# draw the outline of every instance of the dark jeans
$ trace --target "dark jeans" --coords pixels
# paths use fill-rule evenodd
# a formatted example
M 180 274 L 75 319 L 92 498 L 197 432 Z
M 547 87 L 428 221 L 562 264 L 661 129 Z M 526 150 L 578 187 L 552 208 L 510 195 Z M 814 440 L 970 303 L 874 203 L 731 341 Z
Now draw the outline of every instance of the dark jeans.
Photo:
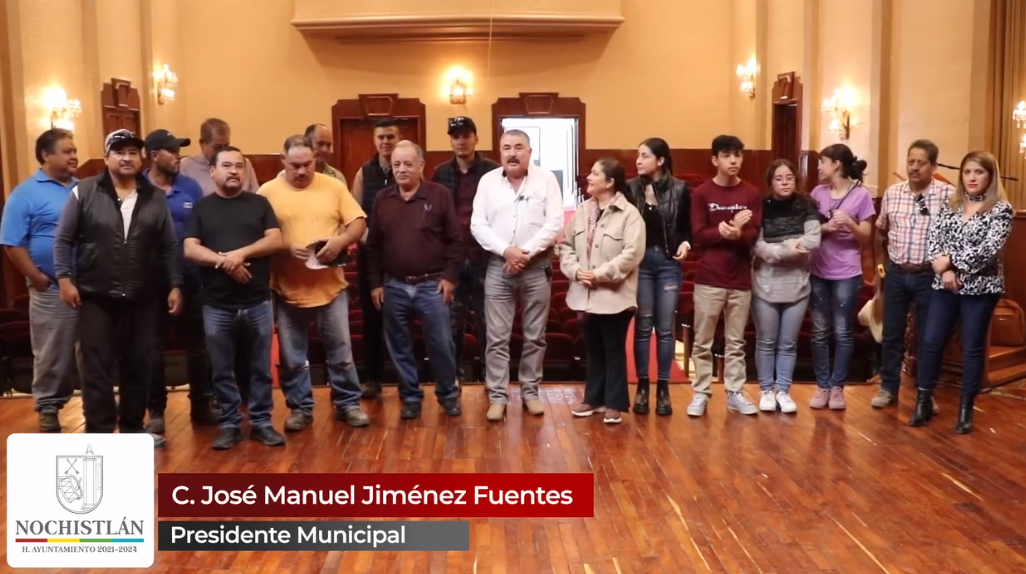
M 87 433 L 111 433 L 117 428 L 122 432 L 142 432 L 153 368 L 153 356 L 157 342 L 156 329 L 158 304 L 166 305 L 166 300 L 147 299 L 136 301 L 117 300 L 104 297 L 83 297 L 79 313 L 78 334 L 82 356 L 83 374 L 82 396 Z M 117 384 L 119 398 L 115 399 L 114 388 Z
M 600 406 L 619 411 L 628 411 L 629 405 L 626 353 L 626 336 L 631 321 L 635 314 L 633 309 L 616 314 L 587 314 L 582 329 L 587 348 L 587 366 L 584 399 L 585 404 L 596 407 Z
M 244 416 L 239 411 L 242 401 L 236 382 L 236 370 L 237 358 L 241 355 L 249 359 L 249 372 L 251 377 L 249 384 L 248 412 L 252 428 L 270 425 L 273 402 L 271 363 L 271 354 L 273 331 L 273 311 L 271 302 L 267 301 L 253 307 L 237 310 L 203 306 L 202 317 L 213 375 L 213 387 L 220 407 L 219 426 L 227 428 L 240 428 Z
M 458 375 L 463 376 L 465 329 L 468 313 L 472 310 L 473 317 L 477 330 L 476 338 L 479 345 L 479 350 L 484 350 L 487 341 L 484 305 L 484 283 L 487 272 L 487 263 L 476 264 L 466 260 L 461 268 L 451 309 L 451 328 L 453 341 L 455 349 L 455 360 Z
M 999 299 L 998 295 L 981 295 L 977 296 L 959 295 L 943 289 L 933 291 L 930 304 L 930 313 L 922 342 L 919 346 L 917 356 L 917 388 L 931 390 L 935 388 L 939 377 L 944 350 L 957 323 L 961 318 L 962 368 L 962 396 L 968 398 L 975 397 L 981 386 L 984 373 L 986 346 L 992 317 Z
M 660 248 L 650 248 L 646 252 L 639 270 L 637 301 L 638 301 L 637 318 L 634 334 L 634 357 L 636 373 L 640 379 L 649 379 L 650 349 L 653 327 L 657 338 L 657 356 L 658 380 L 669 380 L 675 349 L 675 342 L 673 330 L 682 279 L 681 265 L 672 259 Z
M 171 316 L 168 311 L 165 297 L 162 305 L 158 304 L 156 331 L 157 338 L 149 399 L 149 411 L 162 414 L 166 409 L 168 393 L 165 369 L 165 357 L 169 328 L 173 330 L 175 339 L 185 347 L 190 400 L 195 406 L 205 405 L 212 393 L 210 382 L 210 365 L 204 342 L 204 327 L 203 312 L 198 285 L 188 284 L 182 288 L 183 302 L 182 312 L 177 316 Z
M 362 246 L 357 252 L 358 268 L 358 288 L 360 304 L 362 312 L 364 351 L 364 363 L 366 371 L 366 379 L 370 382 L 381 382 L 383 374 L 384 362 L 383 321 L 382 313 L 373 305 L 369 280 L 369 265 L 366 248 Z
M 908 313 L 911 306 L 915 306 L 916 343 L 921 346 L 925 333 L 933 290 L 932 283 L 935 276 L 932 270 L 921 272 L 909 272 L 888 261 L 884 283 L 883 333 L 882 339 L 880 375 L 881 379 L 881 389 L 897 394 L 901 381 L 901 370 L 904 358 Z
M 813 323 L 812 344 L 813 364 L 818 386 L 822 389 L 844 386 L 854 351 L 853 325 L 858 312 L 856 308 L 863 281 L 861 276 L 840 280 L 829 280 L 812 276 L 810 305 Z M 833 331 L 835 347 L 833 367 L 830 360 L 830 341 L 831 327 Z
M 345 410 L 359 406 L 361 395 L 359 379 L 353 357 L 349 326 L 347 293 L 343 291 L 332 302 L 320 307 L 304 308 L 292 306 L 277 297 L 274 302 L 278 332 L 281 369 L 280 384 L 289 409 L 312 414 L 314 403 L 308 360 L 310 324 L 316 323 L 326 358 L 326 367 L 332 402 L 337 408 Z
M 440 281 L 436 280 L 413 284 L 406 283 L 393 279 L 387 279 L 384 286 L 383 310 L 387 348 L 400 377 L 399 394 L 402 402 L 422 402 L 424 394 L 419 384 L 418 367 L 414 352 L 411 328 L 414 319 L 420 319 L 428 358 L 435 385 L 435 394 L 439 401 L 458 396 L 453 345 L 450 327 L 450 309 L 443 301 L 443 296 L 438 290 Z

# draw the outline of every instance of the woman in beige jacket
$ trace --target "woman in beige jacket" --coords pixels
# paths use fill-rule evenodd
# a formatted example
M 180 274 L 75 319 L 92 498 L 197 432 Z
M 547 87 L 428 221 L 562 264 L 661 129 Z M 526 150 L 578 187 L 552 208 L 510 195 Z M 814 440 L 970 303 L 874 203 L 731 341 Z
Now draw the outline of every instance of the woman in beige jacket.
M 615 424 L 622 422 L 621 413 L 628 411 L 626 336 L 637 307 L 638 270 L 645 252 L 645 227 L 641 214 L 624 195 L 625 173 L 620 163 L 613 159 L 602 159 L 595 164 L 587 178 L 589 199 L 580 206 L 567 226 L 560 249 L 560 265 L 562 272 L 572 281 L 566 297 L 567 306 L 584 316 L 583 333 L 587 346 L 587 367 L 584 402 L 572 410 L 575 416 L 586 417 L 596 413 L 604 413 L 604 423 Z

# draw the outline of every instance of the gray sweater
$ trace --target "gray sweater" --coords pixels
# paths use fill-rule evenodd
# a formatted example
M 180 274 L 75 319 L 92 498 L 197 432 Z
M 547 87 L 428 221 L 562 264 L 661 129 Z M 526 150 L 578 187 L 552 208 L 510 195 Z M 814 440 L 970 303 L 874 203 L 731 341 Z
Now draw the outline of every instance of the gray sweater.
M 792 303 L 807 297 L 810 291 L 810 259 L 808 253 L 797 253 L 794 249 L 794 245 L 800 245 L 809 253 L 820 246 L 821 226 L 815 210 L 807 208 L 803 202 L 766 199 L 763 209 L 763 224 L 754 249 L 753 268 L 753 295 L 770 303 Z

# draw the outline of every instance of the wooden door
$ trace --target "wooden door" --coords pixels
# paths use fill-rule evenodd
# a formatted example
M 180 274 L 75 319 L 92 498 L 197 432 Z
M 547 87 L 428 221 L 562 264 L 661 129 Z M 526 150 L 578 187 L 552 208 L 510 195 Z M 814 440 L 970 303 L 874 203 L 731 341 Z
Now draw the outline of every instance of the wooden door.
M 342 170 L 348 181 L 352 182 L 355 175 L 362 165 L 372 158 L 376 152 L 376 147 L 373 137 L 375 119 L 343 119 L 338 122 L 334 131 L 338 134 L 336 138 L 340 143 L 336 155 L 340 157 L 338 168 Z M 401 139 L 407 139 L 422 146 L 426 143 L 421 141 L 419 136 L 420 122 L 419 118 L 405 118 L 398 120 Z
M 801 140 L 802 84 L 793 71 L 785 74 L 779 74 L 772 91 L 772 127 L 771 148 L 774 158 L 788 159 L 795 164 L 799 163 Z
M 113 78 L 110 83 L 104 84 L 101 93 L 103 137 L 112 132 L 121 129 L 128 129 L 141 138 L 146 136 L 140 132 L 141 127 L 140 108 L 140 96 L 138 90 L 132 87 L 130 81 Z
M 331 110 L 334 142 L 334 151 L 338 168 L 342 170 L 348 181 L 352 182 L 361 166 L 373 156 L 376 150 L 373 138 L 374 123 L 382 119 L 395 119 L 399 124 L 401 137 L 423 146 L 426 144 L 426 106 L 417 98 L 401 98 L 396 94 L 360 94 L 356 99 L 338 100 Z

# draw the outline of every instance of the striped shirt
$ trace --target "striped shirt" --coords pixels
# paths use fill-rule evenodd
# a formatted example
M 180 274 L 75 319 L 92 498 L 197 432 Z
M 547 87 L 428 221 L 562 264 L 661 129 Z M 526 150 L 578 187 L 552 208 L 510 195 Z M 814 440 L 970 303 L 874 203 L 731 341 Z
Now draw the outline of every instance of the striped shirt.
M 929 263 L 930 259 L 927 246 L 929 230 L 934 219 L 946 204 L 954 189 L 951 185 L 934 179 L 922 194 L 924 199 L 917 201 L 917 195 L 907 181 L 898 183 L 889 187 L 882 197 L 880 211 L 876 224 L 879 230 L 887 233 L 887 249 L 890 260 L 899 265 L 919 265 Z

